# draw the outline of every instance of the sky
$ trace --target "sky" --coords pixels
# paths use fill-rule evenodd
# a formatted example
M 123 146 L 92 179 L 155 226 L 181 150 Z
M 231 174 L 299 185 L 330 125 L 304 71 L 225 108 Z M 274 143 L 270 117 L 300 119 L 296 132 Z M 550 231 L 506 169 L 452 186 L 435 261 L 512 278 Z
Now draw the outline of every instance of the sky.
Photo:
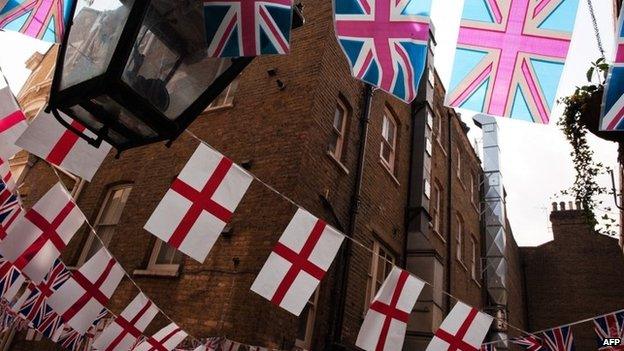
M 573 200 L 559 195 L 561 191 L 570 187 L 575 180 L 569 145 L 556 125 L 563 109 L 558 105 L 553 111 L 550 125 L 541 125 L 501 118 L 497 119 L 500 127 L 502 174 L 507 193 L 508 215 L 516 241 L 523 246 L 534 246 L 552 240 L 549 216 L 552 202 Z M 571 94 L 576 86 L 586 83 L 585 73 L 590 63 L 601 56 L 597 48 L 586 0 L 579 0 L 580 4 L 570 51 L 558 91 L 558 98 Z M 443 83 L 447 87 L 450 78 L 463 0 L 433 0 L 432 17 L 437 45 L 434 65 Z M 0 48 L 7 48 L 0 55 L 0 67 L 16 95 L 30 73 L 23 64 L 35 51 L 44 52 L 49 48 L 49 44 L 16 33 L 0 32 Z M 608 60 L 612 57 L 614 38 L 614 26 L 611 0 L 599 0 L 593 2 Z M 596 154 L 595 159 L 617 170 L 617 145 L 590 136 L 590 142 Z M 481 132 L 472 121 L 473 112 L 461 110 L 463 120 L 471 127 L 469 138 L 478 142 L 481 138 Z M 601 185 L 610 187 L 610 178 L 603 176 L 600 180 Z M 614 207 L 611 197 L 604 197 L 605 205 Z M 618 219 L 618 213 L 614 212 L 610 216 Z

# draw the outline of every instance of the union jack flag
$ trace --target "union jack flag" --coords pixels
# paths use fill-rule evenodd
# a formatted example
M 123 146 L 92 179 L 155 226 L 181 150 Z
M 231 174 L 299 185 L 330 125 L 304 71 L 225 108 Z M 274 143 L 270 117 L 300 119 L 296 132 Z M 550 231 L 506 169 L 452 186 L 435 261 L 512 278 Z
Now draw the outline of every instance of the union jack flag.
M 624 42 L 624 13 L 620 12 L 620 15 L 617 27 L 615 48 L 616 52 L 614 62 L 610 68 L 608 77 L 605 86 L 602 105 L 600 129 L 604 131 L 620 131 L 624 130 Z
M 8 196 L 4 202 L 0 206 L 0 241 L 6 237 L 6 233 L 8 229 L 20 215 L 21 211 L 20 199 L 18 194 L 8 194 Z M 2 197 L 5 193 L 7 191 L 4 183 L 0 182 L 0 197 Z
M 38 284 L 30 283 L 28 287 L 29 293 L 28 297 L 19 312 L 22 315 L 28 320 L 33 321 L 33 325 L 35 319 L 41 323 L 44 319 L 43 317 L 49 308 L 46 302 L 47 298 L 51 296 L 64 282 L 68 280 L 71 275 L 70 271 L 66 267 L 64 263 L 57 259 L 53 266 L 44 279 Z
M 530 351 L 537 351 L 544 350 L 541 338 L 535 335 L 529 335 L 527 336 L 520 337 L 512 339 L 511 338 L 511 342 L 518 345 L 523 346 L 525 350 Z
M 624 311 L 619 311 L 603 316 L 594 319 L 594 329 L 597 335 L 598 350 L 603 351 L 624 351 L 624 345 L 621 344 L 617 346 L 603 346 L 603 341 L 608 338 L 615 338 L 624 339 Z
M 1 297 L 9 301 L 13 299 L 22 285 L 25 281 L 25 278 L 22 274 L 13 264 L 2 257 L 0 257 L 0 297 Z
M 491 115 L 507 117 L 538 123 L 548 123 L 567 54 L 578 6 L 578 0 L 465 0 L 452 76 L 446 101 L 449 106 L 469 109 Z
M 58 329 L 63 327 L 63 322 L 60 316 L 48 305 L 45 302 L 39 310 L 40 313 L 37 313 L 31 321 L 31 327 L 46 337 L 52 339 Z
M 4 8 L 0 8 L 0 29 L 16 31 L 35 38 L 51 42 L 59 42 L 62 40 L 66 22 L 69 16 L 72 2 L 71 0 L 12 0 L 5 3 Z
M 575 351 L 573 336 L 571 328 L 568 326 L 565 327 L 561 327 L 549 330 L 543 333 L 543 337 L 544 345 L 547 346 L 549 351 Z
M 334 0 L 334 10 L 335 28 L 339 43 L 348 60 L 353 76 L 379 88 L 409 103 L 416 98 L 419 83 L 424 70 L 427 54 L 427 47 L 429 36 L 429 19 L 431 0 Z
M 287 54 L 290 50 L 290 34 L 292 22 L 292 0 L 204 0 L 204 12 L 208 42 L 208 56 L 213 57 L 232 57 L 255 56 L 267 54 Z
M 73 329 L 69 325 L 64 325 L 62 328 L 58 329 L 56 335 L 52 338 L 57 340 L 56 342 L 66 349 L 70 351 L 78 351 L 90 340 L 94 338 L 94 332 L 98 325 L 108 314 L 108 311 L 105 307 L 100 313 L 97 318 L 93 323 L 90 329 L 83 335 Z

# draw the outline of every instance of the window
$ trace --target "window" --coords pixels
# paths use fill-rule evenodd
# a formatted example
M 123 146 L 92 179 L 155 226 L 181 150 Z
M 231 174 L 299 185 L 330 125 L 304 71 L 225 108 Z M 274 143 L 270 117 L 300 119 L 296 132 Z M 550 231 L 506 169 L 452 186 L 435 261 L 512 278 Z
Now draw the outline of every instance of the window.
M 148 264 L 147 271 L 154 274 L 177 275 L 182 256 L 181 253 L 161 240 L 156 238 Z
M 430 66 L 428 70 L 428 81 L 431 86 L 431 87 L 435 87 L 435 73 L 434 68 Z
M 427 110 L 427 125 L 429 128 L 429 129 L 433 130 L 433 120 L 434 120 L 432 112 L 428 109 Z
M 471 273 L 472 279 L 477 280 L 477 247 L 475 239 L 471 236 L 470 238 L 471 242 L 472 257 L 471 258 Z
M 463 223 L 462 219 L 458 216 L 457 215 L 456 222 L 457 220 L 456 241 L 457 244 L 456 249 L 456 256 L 459 261 L 463 261 Z
M 313 333 L 316 314 L 316 310 L 318 302 L 318 298 L 319 292 L 317 287 L 317 289 L 308 302 L 305 307 L 298 320 L 298 325 L 297 338 L 295 342 L 295 346 L 301 349 L 306 350 L 310 350 Z
M 428 46 L 431 53 L 433 56 L 435 53 L 436 45 L 434 41 L 431 39 L 429 39 L 428 44 L 429 44 Z
M 373 253 L 369 272 L 364 311 L 367 311 L 370 303 L 388 275 L 391 271 L 394 265 L 395 260 L 394 255 L 380 243 L 376 241 L 373 244 Z
M 424 181 L 424 194 L 429 200 L 431 197 L 431 187 L 430 183 L 426 178 Z
M 128 200 L 132 187 L 131 183 L 112 187 L 109 189 L 96 219 L 94 227 L 100 239 L 108 246 L 117 229 L 120 221 L 121 215 Z M 79 267 L 90 258 L 102 247 L 102 243 L 97 238 L 94 233 L 90 232 L 84 247 L 78 261 Z
M 441 213 L 441 194 L 440 187 L 434 182 L 431 206 L 432 212 L 431 211 L 432 218 L 433 230 L 438 233 L 440 233 Z
M 397 135 L 397 125 L 393 115 L 392 115 L 388 109 L 386 109 L 383 116 L 382 129 L 382 140 L 380 154 L 381 158 L 383 162 L 387 167 L 390 171 L 394 171 L 395 156 L 395 152 Z
M 462 164 L 461 153 L 459 147 L 456 148 L 457 154 L 456 173 L 456 174 L 460 181 L 461 181 L 461 172 Z
M 480 202 L 480 183 L 479 178 L 473 171 L 471 174 L 471 182 L 470 186 L 471 190 L 471 201 L 476 207 Z
M 233 105 L 234 96 L 237 90 L 239 83 L 240 79 L 240 75 L 239 75 L 221 92 L 219 96 L 213 100 L 206 110 L 210 110 L 225 107 L 229 107 Z M 223 73 L 229 66 L 229 61 L 224 59 L 218 70 L 217 76 Z
M 426 138 L 425 143 L 425 148 L 427 155 L 431 157 L 432 155 L 432 144 L 429 138 Z
M 339 100 L 336 106 L 334 115 L 332 132 L 329 147 L 329 151 L 332 156 L 338 161 L 342 161 L 343 154 L 343 150 L 348 114 L 348 110 L 344 103 Z

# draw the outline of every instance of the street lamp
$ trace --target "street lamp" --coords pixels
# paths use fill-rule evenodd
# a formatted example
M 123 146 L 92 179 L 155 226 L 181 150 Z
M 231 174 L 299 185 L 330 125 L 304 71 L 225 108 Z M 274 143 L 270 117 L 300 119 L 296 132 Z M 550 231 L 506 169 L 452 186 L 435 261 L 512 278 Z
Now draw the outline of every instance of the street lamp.
M 68 24 L 60 50 L 47 109 L 66 127 L 97 147 L 104 140 L 120 151 L 164 140 L 173 141 L 239 74 L 251 62 L 252 58 L 229 59 L 208 57 L 206 35 L 202 0 L 76 0 L 71 11 L 73 23 Z M 95 139 L 88 136 L 62 117 L 60 111 L 79 122 L 95 134 Z

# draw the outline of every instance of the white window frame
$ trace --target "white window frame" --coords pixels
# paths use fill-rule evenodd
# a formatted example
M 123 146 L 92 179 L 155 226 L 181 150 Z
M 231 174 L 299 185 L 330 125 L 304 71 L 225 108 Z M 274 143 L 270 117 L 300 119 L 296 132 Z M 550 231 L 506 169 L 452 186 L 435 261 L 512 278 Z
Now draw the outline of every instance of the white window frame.
M 173 263 L 167 264 L 157 263 L 157 260 L 163 245 L 167 245 L 165 242 L 157 238 L 153 246 L 148 263 L 147 270 L 148 273 L 159 274 L 173 275 L 177 275 L 180 265 L 179 263 Z M 168 247 L 171 249 L 175 250 L 174 248 Z
M 234 97 L 237 91 L 240 80 L 240 75 L 230 82 L 230 83 L 210 104 L 205 110 L 208 111 L 234 106 Z M 226 65 L 229 61 L 225 60 L 220 64 L 218 71 L 217 76 L 223 73 L 229 66 L 226 67 Z M 224 94 L 223 103 L 217 104 L 215 103 L 222 98 Z
M 457 245 L 456 250 L 456 257 L 458 261 L 463 262 L 463 222 L 462 218 L 458 215 L 456 217 L 457 228 L 456 229 L 456 241 Z
M 441 220 L 440 222 L 441 208 L 441 194 L 440 187 L 434 181 L 432 199 L 434 212 L 433 217 L 433 229 L 436 233 L 440 234 L 440 226 Z
M 461 176 L 462 167 L 462 163 L 461 152 L 459 147 L 456 148 L 457 154 L 456 171 L 456 175 L 460 182 L 462 181 Z
M 433 88 L 435 88 L 435 72 L 434 67 L 430 65 L 429 67 L 428 65 L 428 81 L 429 85 Z
M 332 137 L 336 136 L 336 145 L 334 146 L 334 150 L 331 150 L 331 144 L 328 151 L 332 157 L 338 161 L 342 162 L 344 151 L 345 134 L 346 134 L 347 119 L 349 118 L 349 110 L 344 102 L 340 99 L 338 99 L 334 113 L 334 120 L 332 120 Z M 339 131 L 335 125 L 335 114 L 342 112 L 342 124 Z
M 389 258 L 390 263 L 394 265 L 396 261 L 395 255 L 387 248 L 382 244 L 379 241 L 375 240 L 372 247 L 373 251 L 371 261 L 371 265 L 368 274 L 368 278 L 364 310 L 364 314 L 368 311 L 370 303 L 374 298 L 377 292 L 377 286 L 379 271 L 379 263 L 382 259 L 381 254 L 383 253 L 383 257 Z M 390 272 L 385 272 L 386 274 L 383 278 L 384 281 Z
M 394 172 L 395 163 L 396 157 L 396 147 L 398 135 L 398 124 L 395 117 L 388 108 L 385 108 L 382 120 L 382 139 L 380 147 L 380 158 L 382 162 L 391 173 Z M 392 125 L 394 133 L 391 144 L 389 140 L 387 140 L 384 134 L 384 129 L 385 121 L 388 121 L 389 125 Z M 384 146 L 389 147 L 390 149 L 389 160 L 386 160 L 384 156 Z
M 473 280 L 477 281 L 477 269 L 476 265 L 477 261 L 477 246 L 476 241 L 472 235 L 471 234 L 470 238 L 472 250 L 471 267 L 471 275 Z
M 99 211 L 93 226 L 96 230 L 100 224 L 101 219 L 108 204 L 112 195 L 118 190 L 126 188 L 130 188 L 130 193 L 133 188 L 133 183 L 125 183 L 123 184 L 116 185 L 109 188 L 103 202 L 101 203 Z M 96 239 L 95 234 L 91 231 L 89 231 L 89 235 L 83 247 L 77 263 L 78 266 L 82 266 L 87 260 L 87 256 L 91 250 L 92 245 L 96 243 Z M 108 247 L 112 239 L 112 235 L 103 235 L 98 232 L 98 236 L 102 241 L 105 247 Z M 123 214 L 127 202 L 121 210 Z
M 318 302 L 319 294 L 319 288 L 317 288 L 307 304 L 309 308 L 307 316 L 305 336 L 305 340 L 295 339 L 295 346 L 306 351 L 311 349 L 312 340 L 314 332 L 314 327 L 316 318 Z

